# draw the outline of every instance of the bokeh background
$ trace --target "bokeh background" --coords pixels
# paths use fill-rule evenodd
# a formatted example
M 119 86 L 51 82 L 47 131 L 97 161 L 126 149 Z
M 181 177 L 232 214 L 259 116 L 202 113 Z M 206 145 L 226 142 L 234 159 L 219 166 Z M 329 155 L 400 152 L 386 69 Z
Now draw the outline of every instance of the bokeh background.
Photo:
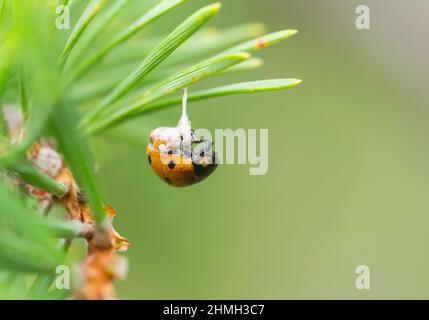
M 372 0 L 353 1 L 331 0 L 224 0 L 221 12 L 209 25 L 222 28 L 253 21 L 265 22 L 269 31 L 290 28 L 299 30 L 299 34 L 259 54 L 266 60 L 264 67 L 251 73 L 215 79 L 211 84 L 273 78 L 299 78 L 305 80 L 300 86 L 286 91 L 227 97 L 190 104 L 189 111 L 194 127 L 210 128 L 269 128 L 269 172 L 264 176 L 249 176 L 247 164 L 222 166 L 206 182 L 184 189 L 175 189 L 160 181 L 148 167 L 144 146 L 151 127 L 176 125 L 179 115 L 179 107 L 142 117 L 133 124 L 140 127 L 142 146 L 126 143 L 107 134 L 93 141 L 106 197 L 117 210 L 116 228 L 131 241 L 132 247 L 126 255 L 130 262 L 129 278 L 117 285 L 119 297 L 125 299 L 234 299 L 429 298 L 429 116 L 428 112 L 429 56 L 428 30 L 429 6 L 428 1 Z M 204 0 L 191 0 L 163 18 L 149 29 L 167 33 L 194 10 L 211 2 Z M 355 28 L 355 7 L 360 4 L 367 4 L 371 11 L 371 30 L 360 31 Z M 371 290 L 355 289 L 355 267 L 362 264 L 370 267 Z M 135 6 L 148 6 L 156 1 L 136 2 Z M 129 10 L 130 19 L 138 13 Z

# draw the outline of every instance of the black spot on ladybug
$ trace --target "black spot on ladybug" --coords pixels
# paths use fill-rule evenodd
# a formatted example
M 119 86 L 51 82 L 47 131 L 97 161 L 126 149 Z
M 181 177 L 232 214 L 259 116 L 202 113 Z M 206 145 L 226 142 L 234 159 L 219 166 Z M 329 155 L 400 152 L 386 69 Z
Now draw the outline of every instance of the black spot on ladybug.
M 208 162 L 203 160 L 203 157 L 195 157 L 193 160 L 193 165 L 196 176 L 201 180 L 204 179 L 213 173 L 217 167 L 216 155 L 214 153 L 211 158 L 211 163 L 204 165 L 202 164 Z M 206 156 L 205 160 L 207 160 L 208 156 Z
M 170 155 L 174 154 L 173 153 L 173 150 L 169 150 L 168 153 Z
M 168 165 L 169 169 L 174 169 L 176 165 L 174 161 L 170 161 Z
M 165 182 L 171 185 L 172 183 L 172 181 L 168 178 L 163 179 L 165 180 Z
M 148 161 L 150 165 L 152 163 L 151 158 L 152 157 L 148 156 Z

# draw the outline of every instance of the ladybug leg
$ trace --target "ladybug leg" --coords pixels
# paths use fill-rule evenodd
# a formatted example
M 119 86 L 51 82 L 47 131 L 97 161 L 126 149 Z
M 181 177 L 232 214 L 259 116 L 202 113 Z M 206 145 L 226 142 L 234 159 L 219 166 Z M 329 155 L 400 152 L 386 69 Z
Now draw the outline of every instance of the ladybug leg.
M 195 131 L 191 129 L 192 144 L 199 144 L 203 143 L 204 145 L 202 149 L 201 150 L 201 156 L 205 155 L 204 154 L 204 153 L 208 153 L 212 151 L 213 143 L 211 140 L 204 138 L 199 138 L 196 136 L 195 135 Z
M 203 139 L 204 146 L 201 153 L 200 154 L 201 158 L 203 156 L 211 157 L 211 164 L 215 164 L 215 166 L 218 162 L 218 159 L 216 153 L 213 149 L 214 144 L 213 141 L 212 141 L 208 139 Z
M 204 155 L 212 153 L 213 146 L 213 142 L 211 140 L 207 139 L 202 139 L 200 143 L 203 143 L 204 145 L 202 149 L 201 148 L 200 156 L 203 157 Z
M 194 149 L 192 153 L 192 158 L 195 164 L 200 164 L 203 158 L 211 157 L 212 162 L 210 163 L 215 164 L 216 162 L 216 156 L 214 151 L 213 150 L 213 143 L 211 140 L 207 139 L 200 139 L 199 141 L 194 143 L 203 144 L 202 148 L 197 152 L 196 153 Z
M 201 143 L 208 141 L 211 141 L 208 139 L 204 139 L 204 138 L 202 139 L 198 137 L 195 134 L 195 132 L 192 128 L 191 133 L 192 139 L 192 143 L 198 144 Z
M 181 154 L 185 154 L 189 148 L 186 148 L 185 144 L 184 143 L 184 138 L 182 134 L 180 137 L 181 142 L 180 143 L 180 152 Z M 189 151 L 188 152 L 189 154 Z

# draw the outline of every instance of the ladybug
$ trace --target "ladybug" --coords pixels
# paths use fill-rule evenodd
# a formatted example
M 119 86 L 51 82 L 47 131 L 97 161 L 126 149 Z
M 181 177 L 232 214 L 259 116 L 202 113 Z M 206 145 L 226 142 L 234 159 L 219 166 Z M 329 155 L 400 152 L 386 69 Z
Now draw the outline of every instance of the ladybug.
M 217 161 L 216 154 L 213 149 L 213 142 L 208 139 L 201 139 L 195 136 L 194 130 L 192 130 L 186 111 L 187 97 L 187 90 L 186 88 L 183 96 L 182 115 L 177 127 L 160 127 L 152 130 L 150 136 L 150 142 L 147 148 L 148 161 L 151 167 L 160 178 L 170 185 L 176 187 L 186 187 L 202 181 L 214 172 L 217 166 Z

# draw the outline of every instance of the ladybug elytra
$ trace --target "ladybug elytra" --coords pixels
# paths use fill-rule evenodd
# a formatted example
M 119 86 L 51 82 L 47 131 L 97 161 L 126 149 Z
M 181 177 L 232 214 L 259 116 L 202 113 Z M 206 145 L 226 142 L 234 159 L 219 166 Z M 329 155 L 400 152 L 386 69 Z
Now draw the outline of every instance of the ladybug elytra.
M 213 142 L 208 139 L 200 139 L 196 137 L 192 129 L 186 112 L 187 98 L 187 90 L 186 88 L 183 96 L 182 115 L 177 127 L 160 127 L 152 130 L 150 136 L 150 142 L 147 148 L 148 161 L 151 167 L 158 176 L 167 183 L 175 187 L 185 187 L 202 181 L 215 171 L 217 166 L 216 155 L 213 149 Z

